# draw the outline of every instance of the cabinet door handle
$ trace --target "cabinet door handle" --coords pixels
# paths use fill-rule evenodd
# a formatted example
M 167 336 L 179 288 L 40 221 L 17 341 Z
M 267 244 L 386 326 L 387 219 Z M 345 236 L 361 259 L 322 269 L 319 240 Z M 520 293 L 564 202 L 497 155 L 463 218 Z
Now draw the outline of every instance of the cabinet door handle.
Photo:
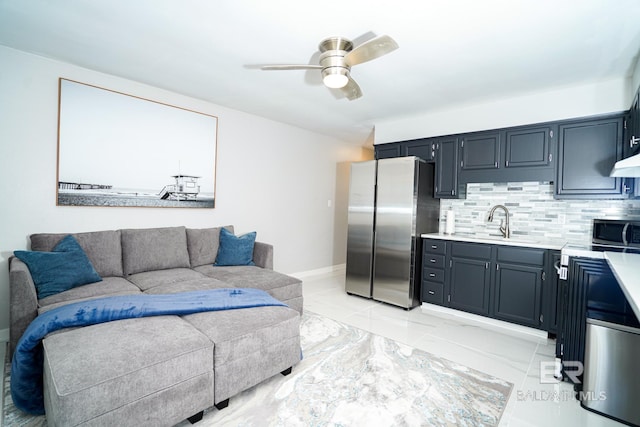
M 433 249 L 437 249 L 437 245 L 431 245 L 432 250 Z
M 432 273 L 430 273 L 429 276 L 432 277 L 436 277 L 436 274 Z
M 488 269 L 489 265 L 489 264 L 487 261 L 485 264 L 485 269 Z
M 435 295 L 435 292 L 430 290 L 430 291 L 427 292 L 431 295 Z
M 434 259 L 430 259 L 431 264 L 432 263 L 436 263 L 436 260 Z

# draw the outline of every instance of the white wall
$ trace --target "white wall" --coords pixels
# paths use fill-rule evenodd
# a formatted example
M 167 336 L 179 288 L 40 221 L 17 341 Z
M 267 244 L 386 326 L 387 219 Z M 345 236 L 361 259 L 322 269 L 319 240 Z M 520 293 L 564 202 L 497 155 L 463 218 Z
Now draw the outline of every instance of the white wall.
M 568 87 L 511 98 L 489 101 L 484 103 L 462 106 L 451 109 L 431 111 L 412 116 L 399 117 L 376 122 L 375 137 L 375 144 L 427 137 L 492 129 L 608 113 L 623 111 L 629 109 L 635 89 L 630 89 L 631 79 L 615 79 L 597 83 Z
M 28 234 L 40 232 L 73 232 L 125 228 L 184 225 L 190 227 L 208 227 L 233 223 L 239 233 L 257 230 L 259 240 L 275 245 L 275 269 L 287 273 L 302 272 L 344 263 L 346 242 L 346 203 L 344 195 L 348 184 L 341 168 L 344 162 L 361 159 L 362 149 L 331 138 L 185 96 L 0 46 L 0 194 L 1 202 L 0 239 L 0 339 L 9 326 L 8 258 L 15 249 L 28 249 Z M 58 94 L 58 77 L 66 78 L 217 116 L 219 120 L 216 209 L 61 207 L 56 206 L 56 169 Z M 144 173 L 143 169 L 130 173 Z

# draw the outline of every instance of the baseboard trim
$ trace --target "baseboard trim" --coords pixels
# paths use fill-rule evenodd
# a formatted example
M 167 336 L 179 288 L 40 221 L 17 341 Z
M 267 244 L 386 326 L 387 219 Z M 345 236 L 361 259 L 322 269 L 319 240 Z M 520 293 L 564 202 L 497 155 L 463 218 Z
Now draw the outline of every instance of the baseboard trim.
M 307 277 L 325 274 L 329 274 L 338 272 L 342 272 L 346 271 L 346 264 L 337 264 L 339 265 L 334 265 L 318 269 L 311 270 L 294 273 L 289 273 L 289 275 L 297 278 L 302 279 Z
M 10 338 L 9 330 L 8 328 L 6 329 L 0 329 L 0 342 L 9 342 Z
M 458 310 L 423 302 L 421 306 L 422 311 L 431 313 L 435 315 L 446 315 L 459 318 L 476 323 L 481 324 L 486 327 L 500 332 L 521 337 L 533 338 L 535 340 L 546 340 L 548 337 L 548 332 L 524 326 L 482 316 Z

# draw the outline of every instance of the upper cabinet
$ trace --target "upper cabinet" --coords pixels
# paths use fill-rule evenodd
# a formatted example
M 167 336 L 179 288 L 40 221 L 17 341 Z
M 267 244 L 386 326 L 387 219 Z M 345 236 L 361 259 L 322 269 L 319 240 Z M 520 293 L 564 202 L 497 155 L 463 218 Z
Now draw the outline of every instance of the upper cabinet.
M 640 91 L 637 92 L 626 119 L 625 134 L 623 145 L 623 154 L 625 158 L 636 154 L 640 153 Z
M 555 198 L 598 199 L 617 199 L 628 198 L 632 189 L 625 178 L 611 178 L 609 174 L 615 162 L 623 158 L 623 115 L 617 115 L 604 118 L 581 120 L 560 124 L 559 128 L 557 177 L 555 185 Z
M 420 158 L 428 162 L 434 161 L 435 143 L 433 138 L 425 138 L 421 139 L 413 140 L 401 143 L 401 156 L 415 156 Z
M 500 132 L 483 132 L 479 133 L 466 134 L 462 137 L 460 143 L 462 160 L 460 165 L 461 171 L 496 169 L 499 167 L 500 159 Z
M 375 158 L 379 160 L 379 159 L 390 158 L 401 157 L 401 148 L 400 144 L 396 143 L 392 143 L 390 144 L 386 144 L 378 145 L 374 147 L 375 151 Z
M 460 146 L 462 160 L 460 167 L 460 181 L 464 183 L 473 182 L 504 182 L 527 181 L 552 181 L 554 176 L 553 151 L 555 144 L 555 130 L 557 126 L 553 124 L 541 124 L 537 125 L 509 128 L 495 131 L 468 134 L 463 136 Z
M 538 167 L 545 168 L 550 166 L 553 158 L 551 151 L 551 141 L 554 136 L 554 129 L 550 126 L 541 125 L 515 129 L 506 131 L 505 136 L 505 169 L 512 169 L 534 167 Z
M 426 138 L 375 145 L 376 159 L 404 156 L 418 156 L 426 161 L 435 162 L 435 196 L 441 198 L 465 198 L 466 183 L 489 182 L 520 182 L 524 181 L 555 182 L 554 197 L 560 199 L 615 199 L 640 198 L 640 179 L 628 178 L 611 178 L 609 174 L 615 162 L 631 155 L 640 154 L 640 91 L 630 110 L 625 113 L 537 124 L 462 134 Z
M 459 187 L 458 176 L 458 139 L 455 135 L 454 137 L 438 138 L 435 144 L 435 158 L 436 162 L 435 169 L 435 185 L 434 194 L 436 198 L 457 198 L 464 197 L 464 191 Z
M 434 161 L 435 149 L 435 138 L 423 138 L 414 140 L 392 143 L 376 145 L 375 148 L 376 159 L 410 156 L 416 156 L 428 162 Z

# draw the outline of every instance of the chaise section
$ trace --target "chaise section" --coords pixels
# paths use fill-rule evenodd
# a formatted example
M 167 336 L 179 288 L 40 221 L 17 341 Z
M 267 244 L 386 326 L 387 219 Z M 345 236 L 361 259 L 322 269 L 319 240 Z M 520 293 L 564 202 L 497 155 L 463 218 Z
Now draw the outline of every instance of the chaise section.
M 263 307 L 193 314 L 182 317 L 208 337 L 214 344 L 213 352 L 214 366 L 214 403 L 218 405 L 236 394 L 288 369 L 300 361 L 300 316 L 298 311 L 282 306 Z
M 44 392 L 48 426 L 93 425 L 173 425 L 211 406 L 213 402 L 213 342 L 178 316 L 159 316 L 109 322 L 52 334 L 43 340 L 44 356 Z

